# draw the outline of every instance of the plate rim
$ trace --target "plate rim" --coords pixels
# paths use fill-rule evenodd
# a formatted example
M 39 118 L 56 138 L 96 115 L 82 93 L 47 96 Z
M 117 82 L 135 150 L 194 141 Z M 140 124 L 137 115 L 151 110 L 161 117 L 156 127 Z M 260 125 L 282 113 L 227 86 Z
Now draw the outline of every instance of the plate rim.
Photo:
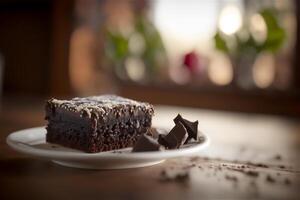
M 206 148 L 210 145 L 210 141 L 209 137 L 201 132 L 203 136 L 204 140 L 203 142 L 191 147 L 187 147 L 179 149 L 160 151 L 142 152 L 126 153 L 122 153 L 102 152 L 96 153 L 74 152 L 63 152 L 51 150 L 43 149 L 38 149 L 26 144 L 16 140 L 14 137 L 25 134 L 26 132 L 42 130 L 46 132 L 45 126 L 41 126 L 35 127 L 15 131 L 9 134 L 6 138 L 6 143 L 13 149 L 21 153 L 38 157 L 42 158 L 53 159 L 68 159 L 75 160 L 73 159 L 87 160 L 94 159 L 92 160 L 101 159 L 135 159 L 165 159 L 185 156 L 196 153 Z M 159 126 L 155 128 L 160 128 Z

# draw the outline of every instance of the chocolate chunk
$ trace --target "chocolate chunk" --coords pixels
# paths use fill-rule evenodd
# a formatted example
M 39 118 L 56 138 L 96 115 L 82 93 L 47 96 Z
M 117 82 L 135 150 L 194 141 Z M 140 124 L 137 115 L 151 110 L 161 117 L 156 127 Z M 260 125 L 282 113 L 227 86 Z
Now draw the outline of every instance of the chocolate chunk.
M 183 118 L 182 117 L 179 113 L 173 120 L 175 124 L 179 124 L 177 123 L 180 122 L 183 124 L 187 131 L 188 132 L 188 136 L 187 141 L 188 141 L 192 138 L 196 140 L 198 140 L 198 120 L 194 122 L 189 121 Z
M 132 152 L 141 152 L 154 151 L 158 151 L 162 150 L 162 146 L 159 144 L 158 144 L 156 140 L 155 140 L 151 137 L 145 134 L 138 139 L 138 140 L 132 150 Z
M 184 144 L 188 137 L 187 131 L 183 124 L 180 122 L 178 122 L 167 135 L 159 135 L 158 140 L 159 143 L 168 149 L 173 149 L 178 148 L 183 144 Z
M 152 128 L 148 128 L 146 134 L 147 135 L 151 136 L 152 138 L 157 139 L 159 135 L 160 130 L 159 132 L 156 128 L 150 127 Z

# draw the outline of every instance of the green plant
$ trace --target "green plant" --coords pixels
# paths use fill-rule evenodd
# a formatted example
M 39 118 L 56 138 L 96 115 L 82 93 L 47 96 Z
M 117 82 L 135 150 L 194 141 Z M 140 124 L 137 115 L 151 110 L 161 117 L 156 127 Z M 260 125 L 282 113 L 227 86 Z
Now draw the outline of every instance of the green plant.
M 159 71 L 160 67 L 165 64 L 166 60 L 166 54 L 164 46 L 160 35 L 158 31 L 148 18 L 143 15 L 136 15 L 133 26 L 133 30 L 129 35 L 125 35 L 118 31 L 114 31 L 107 29 L 105 31 L 105 55 L 109 62 L 113 67 L 117 67 L 122 73 L 126 73 L 124 67 L 124 63 L 127 58 L 132 57 L 140 59 L 144 63 L 147 76 L 150 77 L 154 77 Z M 138 54 L 138 55 L 130 50 L 130 40 L 134 35 L 138 35 L 141 39 L 143 44 L 143 49 Z
M 219 50 L 227 54 L 231 57 L 239 57 L 248 52 L 251 51 L 257 54 L 264 51 L 275 52 L 279 50 L 282 46 L 286 38 L 286 33 L 284 29 L 280 25 L 277 18 L 275 11 L 270 9 L 262 9 L 259 13 L 263 19 L 266 26 L 266 36 L 265 40 L 261 43 L 256 41 L 250 32 L 249 27 L 245 26 L 240 30 L 248 35 L 247 39 L 242 38 L 240 33 L 238 32 L 231 36 L 224 35 L 218 30 L 214 37 L 215 47 Z M 230 46 L 229 43 L 234 44 L 233 46 Z

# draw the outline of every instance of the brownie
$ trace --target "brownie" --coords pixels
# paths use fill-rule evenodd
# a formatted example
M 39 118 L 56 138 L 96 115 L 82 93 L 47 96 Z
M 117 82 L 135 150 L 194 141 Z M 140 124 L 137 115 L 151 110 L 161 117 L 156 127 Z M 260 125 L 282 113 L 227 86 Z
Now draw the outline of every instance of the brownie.
M 45 119 L 48 120 L 46 139 L 47 142 L 57 144 L 91 153 L 113 150 L 132 146 L 136 143 L 137 139 L 151 127 L 151 122 L 154 111 L 153 106 L 148 103 L 140 102 L 113 95 L 104 95 L 100 96 L 94 96 L 82 98 L 74 98 L 70 100 L 59 100 L 52 98 L 46 102 L 46 115 Z

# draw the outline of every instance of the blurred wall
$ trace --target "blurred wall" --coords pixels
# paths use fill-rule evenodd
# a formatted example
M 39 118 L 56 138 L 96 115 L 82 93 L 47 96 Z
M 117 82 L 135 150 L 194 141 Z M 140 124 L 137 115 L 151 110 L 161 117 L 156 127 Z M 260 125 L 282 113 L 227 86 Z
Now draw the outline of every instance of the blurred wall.
M 47 90 L 47 73 L 49 68 L 51 29 L 51 6 L 50 1 L 0 1 L 0 52 L 4 59 L 4 67 L 3 90 L 4 94 L 44 94 Z
M 2 0 L 0 3 L 0 53 L 4 60 L 4 70 L 2 82 L 3 82 L 3 95 L 35 95 L 39 96 L 44 95 L 66 95 L 70 94 L 68 65 L 69 43 L 70 35 L 72 27 L 73 0 L 65 0 L 61 1 L 57 0 Z

